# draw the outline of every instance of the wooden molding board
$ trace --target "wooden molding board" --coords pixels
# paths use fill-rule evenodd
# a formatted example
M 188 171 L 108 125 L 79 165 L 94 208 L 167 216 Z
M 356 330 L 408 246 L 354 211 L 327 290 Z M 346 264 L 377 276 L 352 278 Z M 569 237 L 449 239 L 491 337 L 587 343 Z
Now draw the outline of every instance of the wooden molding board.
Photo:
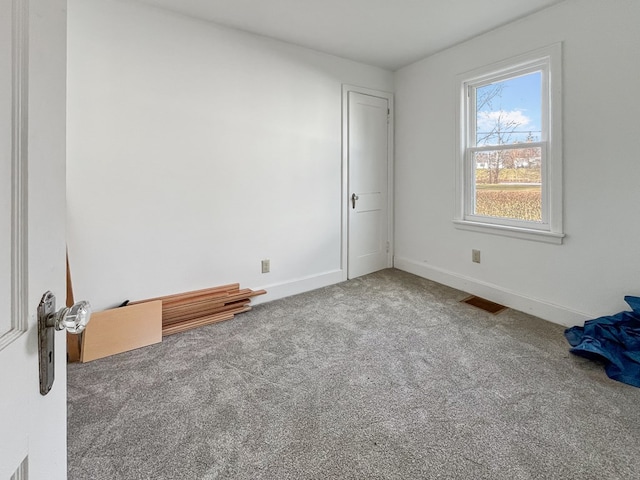
M 243 307 L 237 307 L 234 311 L 225 312 L 205 317 L 198 318 L 188 321 L 164 327 L 162 331 L 164 337 L 173 334 L 183 332 L 195 328 L 219 322 L 233 319 L 236 314 L 252 310 L 250 306 L 245 306 Z
M 195 311 L 188 310 L 179 315 L 166 316 L 163 312 L 163 326 L 189 320 L 190 319 L 209 316 L 218 313 L 228 312 L 235 309 L 239 306 L 246 306 L 250 303 L 250 299 L 245 299 L 227 304 L 214 306 L 216 307 L 203 310 L 193 310 Z
M 137 304 L 150 301 L 161 300 L 168 305 L 172 303 L 178 302 L 186 300 L 191 300 L 196 297 L 203 296 L 213 295 L 221 292 L 225 293 L 232 290 L 239 290 L 239 283 L 226 285 L 188 292 L 164 296 L 133 302 L 130 304 Z
M 235 314 L 242 313 L 251 310 L 251 306 L 246 303 L 238 305 L 235 305 L 224 311 L 211 314 L 211 315 L 195 317 L 172 323 L 163 324 L 162 331 L 163 336 L 165 336 L 195 328 L 226 320 L 230 320 L 234 318 Z
M 250 310 L 250 299 L 255 296 L 265 294 L 265 290 L 254 291 L 250 289 L 241 289 L 238 283 L 161 297 L 133 302 L 128 305 L 141 305 L 151 301 L 160 301 L 162 305 L 162 335 L 165 336 L 186 331 L 190 329 L 221 321 L 233 319 L 235 314 Z
M 157 300 L 139 304 L 122 307 L 94 313 L 82 336 L 81 361 L 86 362 L 161 342 L 162 338 L 162 301 Z
M 225 312 L 222 313 L 189 321 L 163 327 L 161 335 L 166 336 L 186 331 L 195 328 L 223 321 L 234 319 L 234 312 Z

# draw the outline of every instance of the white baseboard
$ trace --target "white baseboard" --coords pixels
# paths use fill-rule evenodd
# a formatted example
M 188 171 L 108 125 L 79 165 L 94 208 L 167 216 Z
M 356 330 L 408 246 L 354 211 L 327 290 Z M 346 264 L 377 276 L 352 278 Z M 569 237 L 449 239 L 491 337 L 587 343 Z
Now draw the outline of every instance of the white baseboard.
M 569 327 L 582 324 L 593 317 L 585 313 L 576 311 L 568 308 L 523 295 L 517 292 L 489 283 L 416 261 L 400 257 L 395 257 L 393 267 L 416 275 L 463 291 L 538 317 L 557 324 Z
M 342 270 L 333 271 L 311 276 L 296 279 L 280 283 L 268 285 L 257 288 L 267 290 L 266 294 L 252 298 L 252 305 L 256 305 L 320 288 L 342 282 L 345 278 Z

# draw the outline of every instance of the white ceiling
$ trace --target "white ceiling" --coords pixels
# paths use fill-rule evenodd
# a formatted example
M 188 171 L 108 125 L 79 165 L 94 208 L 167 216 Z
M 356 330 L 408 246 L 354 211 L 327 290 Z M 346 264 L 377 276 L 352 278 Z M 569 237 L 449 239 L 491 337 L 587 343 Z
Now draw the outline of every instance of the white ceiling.
M 139 0 L 145 3 L 227 26 L 281 40 L 316 50 L 388 69 L 394 70 L 439 51 L 549 6 L 559 3 L 564 0 Z

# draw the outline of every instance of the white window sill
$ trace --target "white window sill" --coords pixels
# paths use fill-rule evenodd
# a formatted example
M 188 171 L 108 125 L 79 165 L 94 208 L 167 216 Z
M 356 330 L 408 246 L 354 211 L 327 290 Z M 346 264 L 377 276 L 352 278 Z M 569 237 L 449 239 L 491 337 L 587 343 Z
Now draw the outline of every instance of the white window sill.
M 455 228 L 463 230 L 485 233 L 529 240 L 553 244 L 561 245 L 566 234 L 539 230 L 494 224 L 463 220 L 454 220 Z

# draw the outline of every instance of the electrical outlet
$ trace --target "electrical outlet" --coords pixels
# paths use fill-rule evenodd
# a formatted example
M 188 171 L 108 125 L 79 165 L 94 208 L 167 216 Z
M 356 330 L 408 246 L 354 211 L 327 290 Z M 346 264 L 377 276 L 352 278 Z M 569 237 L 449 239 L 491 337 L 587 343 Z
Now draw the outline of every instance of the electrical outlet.
M 472 252 L 472 262 L 477 263 L 481 263 L 481 254 L 480 250 L 473 249 Z
M 270 261 L 269 259 L 265 259 L 261 261 L 261 265 L 262 273 L 269 273 L 270 271 Z

